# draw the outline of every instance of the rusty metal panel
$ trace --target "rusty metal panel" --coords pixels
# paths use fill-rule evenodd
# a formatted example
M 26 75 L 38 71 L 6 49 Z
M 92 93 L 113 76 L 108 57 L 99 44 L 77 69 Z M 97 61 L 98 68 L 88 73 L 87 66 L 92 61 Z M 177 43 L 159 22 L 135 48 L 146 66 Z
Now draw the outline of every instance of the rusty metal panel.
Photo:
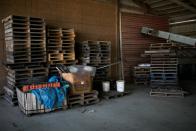
M 140 31 L 142 26 L 146 26 L 157 29 L 167 31 L 169 30 L 169 26 L 168 19 L 164 17 L 155 16 L 149 15 L 142 15 L 126 13 L 122 13 L 121 17 L 122 43 L 122 53 L 124 69 L 125 80 L 129 80 L 128 81 L 132 80 L 132 75 L 131 71 L 133 68 L 135 66 L 140 63 L 147 62 L 145 58 L 140 57 L 142 53 L 146 50 L 151 43 L 163 42 L 164 40 L 158 38 L 148 37 L 141 34 Z

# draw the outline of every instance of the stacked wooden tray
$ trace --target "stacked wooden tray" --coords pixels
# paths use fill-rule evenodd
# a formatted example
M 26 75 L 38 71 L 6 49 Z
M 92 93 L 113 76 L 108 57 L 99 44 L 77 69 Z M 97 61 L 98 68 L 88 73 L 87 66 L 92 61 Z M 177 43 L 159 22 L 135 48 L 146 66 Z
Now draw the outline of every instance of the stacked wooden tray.
M 111 42 L 107 41 L 85 41 L 80 44 L 80 50 L 82 53 L 80 54 L 80 58 L 82 62 L 82 64 L 93 66 L 98 68 L 103 66 L 108 65 L 111 63 Z M 95 80 L 103 80 L 107 79 L 109 71 L 109 67 L 108 67 L 97 70 L 96 73 Z
M 50 74 L 56 74 L 57 72 L 56 68 L 55 68 L 57 64 L 68 65 L 76 64 L 75 63 L 75 52 L 74 48 L 75 44 L 75 34 L 73 29 L 67 29 L 52 27 L 48 27 L 47 30 L 47 48 L 48 62 L 50 65 Z

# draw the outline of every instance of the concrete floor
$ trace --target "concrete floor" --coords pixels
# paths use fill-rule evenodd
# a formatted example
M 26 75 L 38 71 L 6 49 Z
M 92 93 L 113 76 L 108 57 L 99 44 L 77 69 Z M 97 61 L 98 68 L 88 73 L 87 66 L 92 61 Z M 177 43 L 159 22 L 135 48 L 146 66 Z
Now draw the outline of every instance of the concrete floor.
M 66 111 L 62 111 L 27 117 L 21 113 L 18 107 L 13 107 L 8 104 L 2 99 L 0 99 L 0 131 L 36 131 L 34 130 L 41 131 L 66 131 L 101 131 L 105 130 L 114 131 L 196 131 L 196 92 L 192 91 L 193 94 L 184 98 L 168 98 L 150 97 L 148 94 L 149 88 L 140 87 L 134 88 L 131 86 L 133 89 L 132 93 L 128 96 L 123 97 L 106 101 L 102 101 L 98 104 L 90 106 L 72 109 Z M 191 87 L 193 88 L 196 82 L 190 84 L 188 81 L 182 84 L 192 90 Z

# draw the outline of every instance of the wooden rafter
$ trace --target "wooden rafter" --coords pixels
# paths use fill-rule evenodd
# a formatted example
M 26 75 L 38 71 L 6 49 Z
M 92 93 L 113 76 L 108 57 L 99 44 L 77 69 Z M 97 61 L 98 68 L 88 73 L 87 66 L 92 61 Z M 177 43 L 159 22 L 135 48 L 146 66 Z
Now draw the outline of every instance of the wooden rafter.
M 174 17 L 169 19 L 170 22 L 183 21 L 192 19 L 196 19 L 196 14 L 192 14 L 188 15 L 183 15 L 185 16 L 182 15 L 178 17 Z
M 196 8 L 194 8 L 194 7 L 187 4 L 181 1 L 177 0 L 170 0 L 170 1 L 179 5 L 185 8 L 186 9 L 191 11 L 192 12 L 196 13 Z
M 158 15 L 158 13 L 151 8 L 148 4 L 143 2 L 143 0 L 131 0 L 140 7 L 144 9 L 146 14 L 147 13 Z

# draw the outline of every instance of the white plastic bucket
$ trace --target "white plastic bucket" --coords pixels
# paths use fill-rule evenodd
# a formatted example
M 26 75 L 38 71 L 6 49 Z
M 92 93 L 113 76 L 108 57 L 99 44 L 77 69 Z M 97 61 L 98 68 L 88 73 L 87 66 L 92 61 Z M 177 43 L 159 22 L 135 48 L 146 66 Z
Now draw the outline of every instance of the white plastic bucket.
M 124 92 L 125 81 L 123 80 L 119 80 L 117 81 L 116 82 L 117 88 L 117 92 Z
M 110 82 L 108 81 L 103 81 L 102 84 L 103 92 L 109 92 L 110 90 Z

